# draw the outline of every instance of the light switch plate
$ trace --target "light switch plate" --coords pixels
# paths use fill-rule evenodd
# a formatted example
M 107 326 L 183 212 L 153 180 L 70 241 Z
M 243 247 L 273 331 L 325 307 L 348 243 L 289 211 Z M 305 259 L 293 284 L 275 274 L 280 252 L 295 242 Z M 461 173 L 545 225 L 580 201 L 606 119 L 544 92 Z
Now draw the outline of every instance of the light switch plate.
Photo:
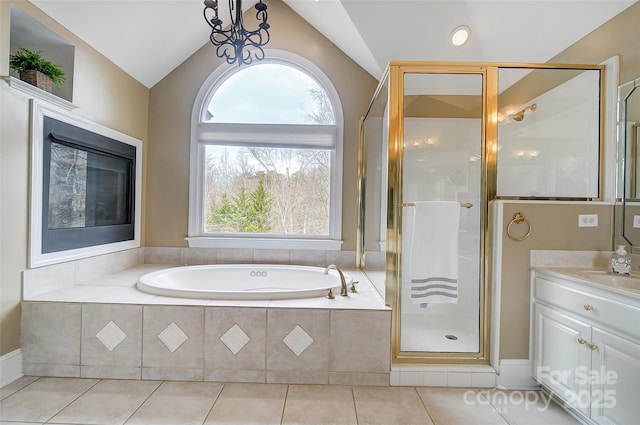
M 633 218 L 633 228 L 640 228 L 640 215 L 634 215 Z

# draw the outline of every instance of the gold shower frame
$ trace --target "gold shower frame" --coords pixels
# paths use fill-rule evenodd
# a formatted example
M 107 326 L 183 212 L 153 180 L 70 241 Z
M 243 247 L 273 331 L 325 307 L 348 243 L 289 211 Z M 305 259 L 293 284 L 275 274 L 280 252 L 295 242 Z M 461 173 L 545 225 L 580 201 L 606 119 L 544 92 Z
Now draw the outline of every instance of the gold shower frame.
M 394 61 L 389 63 L 372 98 L 366 113 L 360 120 L 357 164 L 358 190 L 358 213 L 356 265 L 358 269 L 365 271 L 363 222 L 365 215 L 363 196 L 366 174 L 364 124 L 367 114 L 388 80 L 388 164 L 386 227 L 385 293 L 386 304 L 392 308 L 392 334 L 391 347 L 393 363 L 490 364 L 491 320 L 491 271 L 493 244 L 489 230 L 490 216 L 489 203 L 496 199 L 532 199 L 524 197 L 497 197 L 498 97 L 499 93 L 498 76 L 500 68 L 588 70 L 598 70 L 600 94 L 599 161 L 599 179 L 598 198 L 571 198 L 571 200 L 598 200 L 602 198 L 605 103 L 605 65 L 577 64 L 496 63 L 462 62 L 434 62 Z M 481 202 L 477 207 L 481 208 L 480 289 L 480 335 L 478 352 L 461 353 L 400 351 L 400 305 L 399 288 L 401 280 L 402 212 L 403 199 L 402 188 L 404 121 L 404 76 L 409 73 L 469 74 L 482 75 L 482 117 L 481 132 L 482 177 Z M 547 200 L 560 198 L 534 198 L 538 200 Z

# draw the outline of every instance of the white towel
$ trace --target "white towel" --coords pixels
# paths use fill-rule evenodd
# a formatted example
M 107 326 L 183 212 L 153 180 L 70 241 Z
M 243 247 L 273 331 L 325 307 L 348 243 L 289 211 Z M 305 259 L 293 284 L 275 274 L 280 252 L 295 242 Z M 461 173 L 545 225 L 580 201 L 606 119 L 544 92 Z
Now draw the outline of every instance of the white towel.
M 459 231 L 460 203 L 445 201 L 422 201 L 415 203 L 415 209 L 410 257 L 410 263 L 409 272 L 411 284 L 411 300 L 424 308 L 431 303 L 457 303 L 458 295 L 458 241 Z

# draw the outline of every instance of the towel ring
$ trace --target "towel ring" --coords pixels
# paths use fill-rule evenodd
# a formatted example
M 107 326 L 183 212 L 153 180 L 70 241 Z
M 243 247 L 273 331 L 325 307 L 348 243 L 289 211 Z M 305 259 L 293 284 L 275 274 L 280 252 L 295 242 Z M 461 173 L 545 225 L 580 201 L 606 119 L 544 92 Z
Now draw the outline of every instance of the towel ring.
M 531 231 L 531 225 L 529 222 L 521 212 L 516 212 L 513 217 L 509 224 L 508 224 L 506 233 L 509 238 L 515 241 L 521 241 L 525 239 L 530 235 Z M 514 237 L 511 233 L 511 228 L 514 223 L 519 224 L 525 223 L 527 226 L 527 230 L 525 234 L 521 237 Z

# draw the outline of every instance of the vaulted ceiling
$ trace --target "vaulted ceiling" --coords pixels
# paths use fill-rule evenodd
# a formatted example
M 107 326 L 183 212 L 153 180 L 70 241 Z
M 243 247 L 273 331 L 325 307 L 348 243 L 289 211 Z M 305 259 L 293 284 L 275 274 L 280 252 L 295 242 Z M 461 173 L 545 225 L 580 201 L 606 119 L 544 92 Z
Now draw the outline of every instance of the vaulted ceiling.
M 545 62 L 571 45 L 637 1 L 632 0 L 345 0 L 282 0 L 372 75 L 379 79 L 388 61 L 396 60 L 523 62 Z M 209 27 L 203 22 L 203 0 L 30 0 L 39 8 L 111 60 L 147 87 L 152 87 L 208 41 Z M 449 45 L 448 38 L 452 30 L 459 25 L 470 26 L 472 33 L 469 43 L 461 48 L 454 49 Z M 244 0 L 243 9 L 251 8 L 255 1 Z M 221 8 L 227 10 L 227 1 L 219 0 Z M 224 21 L 228 13 L 220 11 Z

